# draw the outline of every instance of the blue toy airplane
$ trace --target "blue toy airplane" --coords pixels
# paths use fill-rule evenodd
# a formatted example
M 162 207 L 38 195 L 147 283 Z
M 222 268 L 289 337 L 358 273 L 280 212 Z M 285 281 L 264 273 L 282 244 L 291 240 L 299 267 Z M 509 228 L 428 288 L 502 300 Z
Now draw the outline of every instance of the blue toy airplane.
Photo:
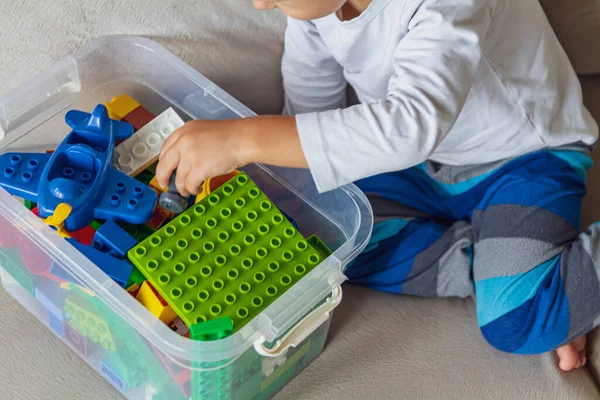
M 91 114 L 75 110 L 69 111 L 64 118 L 72 130 L 52 154 L 41 153 L 7 153 L 0 156 L 0 186 L 12 194 L 37 203 L 40 216 L 45 217 L 52 215 L 59 204 L 66 203 L 72 207 L 72 211 L 64 222 L 65 230 L 75 231 L 88 225 L 93 219 L 106 220 L 116 220 L 136 224 L 143 224 L 151 218 L 157 199 L 156 193 L 151 189 L 112 167 L 114 156 L 115 141 L 128 139 L 133 133 L 133 126 L 127 123 L 110 119 L 105 105 L 98 105 Z

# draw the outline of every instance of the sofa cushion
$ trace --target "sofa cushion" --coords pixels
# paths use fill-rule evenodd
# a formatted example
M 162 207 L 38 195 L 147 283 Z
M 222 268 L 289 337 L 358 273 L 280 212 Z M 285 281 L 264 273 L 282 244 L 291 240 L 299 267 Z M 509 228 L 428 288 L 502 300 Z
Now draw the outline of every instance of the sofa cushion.
M 570 58 L 576 70 L 580 74 L 600 73 L 600 0 L 539 0 L 543 7 L 558 37 Z
M 600 160 L 600 152 L 597 148 L 593 154 L 594 162 L 594 166 L 588 174 L 587 185 L 587 189 L 588 193 L 583 202 L 582 215 L 582 227 L 586 227 L 590 224 L 594 222 L 600 221 L 600 189 L 600 166 L 598 165 Z M 600 121 L 600 76 L 587 76 L 581 78 L 585 104 L 588 109 L 596 121 Z
M 582 369 L 569 373 L 559 372 L 553 355 L 529 356 L 508 355 L 495 350 L 484 341 L 477 326 L 475 308 L 472 300 L 444 299 L 422 299 L 391 295 L 349 285 L 344 285 L 344 298 L 334 316 L 328 344 L 320 357 L 276 396 L 278 400 L 292 399 L 296 400 L 311 399 L 330 400 L 347 399 L 473 399 L 486 400 L 529 399 L 559 400 L 572 399 L 598 399 L 600 394 L 588 370 Z
M 600 182 L 600 169 L 599 165 L 600 157 L 600 151 L 597 149 L 594 153 L 595 166 L 591 170 L 588 176 L 588 194 L 584 200 L 582 212 L 582 227 L 585 227 L 594 222 L 600 221 Z M 600 76 L 590 76 L 581 78 L 585 104 L 597 121 L 600 121 Z M 589 368 L 598 381 L 600 378 L 600 330 L 596 329 L 589 337 L 588 356 Z
M 0 2 L 0 18 L 11 23 L 0 23 L 0 95 L 39 72 L 46 69 L 59 59 L 71 53 L 99 36 L 118 34 L 142 35 L 160 43 L 256 112 L 261 113 L 276 113 L 281 111 L 283 99 L 280 75 L 280 63 L 283 46 L 284 16 L 280 11 L 262 12 L 255 10 L 250 0 L 195 0 L 191 1 L 137 0 L 122 2 L 84 0 L 75 2 L 68 0 L 44 1 L 33 0 L 16 2 Z

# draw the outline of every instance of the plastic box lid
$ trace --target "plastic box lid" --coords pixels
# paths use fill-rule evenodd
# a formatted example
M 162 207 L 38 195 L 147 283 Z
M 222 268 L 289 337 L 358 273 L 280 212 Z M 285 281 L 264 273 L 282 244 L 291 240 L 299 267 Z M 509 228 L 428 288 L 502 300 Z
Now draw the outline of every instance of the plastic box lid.
M 367 198 L 353 184 L 319 195 L 309 172 L 304 170 L 275 168 L 254 164 L 243 168 L 274 203 L 299 223 L 302 235 L 316 233 L 334 253 L 242 329 L 228 338 L 212 343 L 195 342 L 178 335 L 157 319 L 118 285 L 5 191 L 0 189 L 0 213 L 47 256 L 96 294 L 103 303 L 173 360 L 184 365 L 199 361 L 219 361 L 236 357 L 256 343 L 270 342 L 287 332 L 345 280 L 343 272 L 346 265 L 364 249 L 370 237 L 373 218 Z M 0 98 L 0 146 L 0 151 L 42 151 L 56 147 L 69 131 L 64 121 L 64 114 L 71 109 L 90 110 L 97 104 L 110 100 L 113 96 L 128 93 L 150 111 L 157 114 L 172 106 L 183 119 L 223 119 L 254 116 L 253 112 L 161 46 L 148 39 L 131 36 L 110 36 L 97 39 L 84 48 L 65 58 L 46 71 Z

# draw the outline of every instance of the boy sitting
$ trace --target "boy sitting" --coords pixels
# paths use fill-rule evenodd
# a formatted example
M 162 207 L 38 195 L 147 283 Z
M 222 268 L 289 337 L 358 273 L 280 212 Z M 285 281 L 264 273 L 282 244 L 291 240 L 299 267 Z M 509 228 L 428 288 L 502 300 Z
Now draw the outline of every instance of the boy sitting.
M 600 315 L 599 246 L 600 226 L 592 225 L 583 234 L 579 228 L 581 201 L 586 192 L 585 179 L 591 164 L 590 152 L 598 137 L 597 126 L 583 105 L 580 85 L 537 0 L 254 0 L 257 9 L 279 9 L 289 15 L 282 69 L 286 96 L 285 116 L 265 116 L 229 121 L 192 121 L 169 137 L 162 150 L 157 176 L 163 187 L 177 168 L 177 188 L 183 195 L 199 193 L 202 181 L 254 162 L 287 167 L 309 168 L 320 192 L 354 182 L 369 196 L 375 215 L 373 238 L 367 249 L 346 271 L 352 282 L 380 290 L 411 295 L 475 297 L 480 328 L 488 343 L 505 352 L 531 354 L 557 350 L 560 368 L 566 371 L 585 365 L 585 336 Z M 361 104 L 346 107 L 347 83 L 355 89 Z

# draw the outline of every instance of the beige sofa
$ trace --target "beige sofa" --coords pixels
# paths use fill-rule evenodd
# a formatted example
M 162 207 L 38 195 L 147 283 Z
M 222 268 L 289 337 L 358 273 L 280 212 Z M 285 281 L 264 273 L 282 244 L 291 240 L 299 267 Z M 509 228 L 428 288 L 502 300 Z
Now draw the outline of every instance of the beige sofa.
M 504 354 L 492 349 L 482 338 L 477 327 L 473 302 L 454 299 L 431 300 L 388 295 L 346 285 L 343 304 L 336 312 L 328 346 L 323 354 L 278 395 L 278 399 L 588 399 L 599 399 L 600 357 L 600 337 L 592 338 L 588 367 L 567 374 L 558 372 L 553 354 L 525 357 Z M 144 35 L 158 41 L 258 112 L 278 112 L 282 101 L 279 70 L 285 21 L 279 13 L 254 13 L 249 0 L 125 0 L 110 2 L 57 0 L 53 1 L 30 0 L 20 2 L 0 1 L 0 92 L 4 92 L 97 36 L 118 33 Z M 105 399 L 120 398 L 115 390 L 0 289 L 0 383 L 0 399 Z M 600 121 L 600 0 L 542 0 L 548 15 L 582 79 L 586 103 Z M 600 219 L 600 169 L 596 167 L 590 177 L 590 193 L 585 202 L 584 223 Z

